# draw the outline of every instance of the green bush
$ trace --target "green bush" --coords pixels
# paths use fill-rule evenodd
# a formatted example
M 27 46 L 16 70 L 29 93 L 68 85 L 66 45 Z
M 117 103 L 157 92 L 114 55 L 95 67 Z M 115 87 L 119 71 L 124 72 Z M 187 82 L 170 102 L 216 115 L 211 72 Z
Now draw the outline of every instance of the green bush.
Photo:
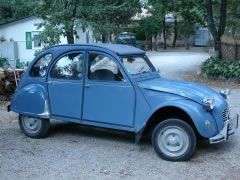
M 5 64 L 9 63 L 8 62 L 7 58 L 4 58 L 0 57 L 0 68 L 3 68 Z
M 215 78 L 217 77 L 234 78 L 239 79 L 240 81 L 240 60 L 226 60 L 210 58 L 205 62 L 204 63 L 202 67 L 202 72 L 206 74 L 207 76 Z

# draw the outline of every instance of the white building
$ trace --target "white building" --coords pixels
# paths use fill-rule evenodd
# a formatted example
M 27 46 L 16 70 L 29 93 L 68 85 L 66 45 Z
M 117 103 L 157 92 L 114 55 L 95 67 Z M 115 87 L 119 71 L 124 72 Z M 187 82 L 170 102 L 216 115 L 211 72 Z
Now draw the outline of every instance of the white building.
M 35 16 L 30 16 L 21 19 L 0 25 L 0 57 L 5 57 L 9 59 L 19 60 L 21 62 L 31 61 L 34 57 L 35 50 L 40 50 L 44 47 L 40 40 L 39 33 L 44 29 L 37 29 L 36 23 L 37 24 L 43 20 Z M 88 43 L 94 43 L 95 39 L 94 41 L 92 30 L 89 28 L 87 28 L 84 33 L 81 28 L 76 28 L 79 39 L 75 38 L 75 43 L 81 44 Z M 61 44 L 67 44 L 67 37 L 60 37 Z

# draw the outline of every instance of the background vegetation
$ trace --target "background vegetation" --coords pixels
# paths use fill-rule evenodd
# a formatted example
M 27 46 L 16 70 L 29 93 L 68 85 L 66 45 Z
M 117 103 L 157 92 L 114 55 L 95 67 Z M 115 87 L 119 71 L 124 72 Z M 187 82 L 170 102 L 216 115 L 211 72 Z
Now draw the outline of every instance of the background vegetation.
M 208 76 L 208 77 L 213 78 L 223 77 L 226 78 L 237 79 L 240 83 L 240 60 L 233 60 L 229 59 L 223 60 L 219 58 L 215 59 L 214 58 L 210 58 L 205 62 L 204 63 L 202 67 L 202 72 Z
M 213 76 L 222 75 L 226 77 L 239 77 L 239 70 L 237 69 L 239 61 L 235 61 L 229 60 L 220 62 L 222 49 L 221 45 L 222 37 L 225 34 L 236 36 L 240 34 L 240 5 L 239 0 L 147 0 L 39 0 L 1 0 L 0 7 L 0 24 L 31 15 L 36 15 L 45 21 L 37 26 L 40 28 L 44 26 L 44 30 L 41 34 L 41 38 L 43 42 L 47 43 L 51 46 L 60 42 L 60 35 L 67 37 L 68 43 L 74 43 L 74 36 L 77 36 L 76 27 L 79 26 L 84 30 L 88 27 L 92 28 L 94 32 L 94 36 L 99 40 L 103 42 L 112 42 L 112 34 L 116 35 L 120 32 L 127 30 L 135 33 L 138 39 L 145 40 L 145 48 L 150 49 L 157 49 L 157 36 L 161 35 L 163 39 L 163 48 L 166 49 L 167 47 L 166 39 L 169 34 L 173 34 L 172 47 L 175 47 L 176 41 L 180 36 L 184 38 L 186 48 L 189 48 L 189 37 L 195 33 L 196 27 L 208 27 L 213 37 L 213 45 L 215 53 L 219 57 L 215 60 L 211 59 L 206 62 L 203 67 L 203 71 L 207 74 Z M 138 21 L 133 22 L 133 17 L 140 14 L 143 9 L 148 12 Z M 168 16 L 173 17 L 174 23 L 168 24 L 166 20 Z

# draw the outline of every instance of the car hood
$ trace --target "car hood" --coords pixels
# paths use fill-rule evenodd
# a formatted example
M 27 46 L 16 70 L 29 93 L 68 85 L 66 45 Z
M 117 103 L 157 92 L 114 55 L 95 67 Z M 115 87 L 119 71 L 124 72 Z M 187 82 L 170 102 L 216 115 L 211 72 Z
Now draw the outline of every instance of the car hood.
M 200 104 L 203 104 L 203 99 L 206 98 L 214 98 L 216 103 L 222 104 L 224 103 L 225 105 L 225 100 L 219 93 L 212 89 L 206 86 L 195 83 L 184 81 L 168 80 L 161 78 L 155 78 L 157 79 L 152 79 L 139 82 L 138 85 L 139 87 L 144 89 L 156 91 L 169 93 L 181 96 L 192 100 Z

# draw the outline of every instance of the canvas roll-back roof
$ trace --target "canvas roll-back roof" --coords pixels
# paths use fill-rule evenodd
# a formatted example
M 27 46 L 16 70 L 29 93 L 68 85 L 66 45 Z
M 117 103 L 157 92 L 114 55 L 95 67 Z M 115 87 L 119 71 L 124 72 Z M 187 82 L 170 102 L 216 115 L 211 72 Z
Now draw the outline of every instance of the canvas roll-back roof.
M 114 52 L 119 55 L 134 54 L 142 54 L 146 52 L 133 46 L 128 45 L 116 44 L 98 44 L 97 46 L 105 48 L 110 50 Z
M 112 51 L 113 52 L 119 55 L 139 54 L 145 54 L 145 51 L 142 50 L 132 46 L 119 44 L 69 44 L 65 45 L 59 45 L 51 47 L 49 48 L 60 49 L 65 49 L 65 48 L 69 50 L 70 49 L 75 49 L 79 48 L 79 47 L 84 49 L 85 48 L 90 50 L 95 48 L 99 48 Z

